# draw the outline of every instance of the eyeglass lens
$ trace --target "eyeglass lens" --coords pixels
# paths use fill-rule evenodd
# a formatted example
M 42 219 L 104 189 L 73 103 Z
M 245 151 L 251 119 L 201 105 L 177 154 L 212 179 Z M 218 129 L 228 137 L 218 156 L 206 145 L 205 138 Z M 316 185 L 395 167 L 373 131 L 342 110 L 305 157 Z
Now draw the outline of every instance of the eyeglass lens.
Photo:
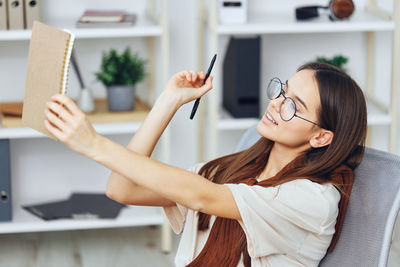
M 290 120 L 294 117 L 296 109 L 296 106 L 294 102 L 291 98 L 285 97 L 281 105 L 280 114 L 281 118 L 286 121 Z M 277 98 L 281 95 L 283 88 L 283 83 L 277 78 L 273 78 L 270 82 L 267 88 L 267 95 L 270 100 L 273 100 Z
M 275 78 L 270 81 L 270 82 L 267 89 L 267 94 L 268 98 L 272 100 L 278 98 L 280 94 L 282 89 L 282 85 L 281 81 L 277 78 Z
M 282 119 L 286 121 L 287 121 L 291 120 L 294 116 L 295 115 L 296 107 L 294 101 L 290 98 L 285 98 L 281 106 L 280 113 Z

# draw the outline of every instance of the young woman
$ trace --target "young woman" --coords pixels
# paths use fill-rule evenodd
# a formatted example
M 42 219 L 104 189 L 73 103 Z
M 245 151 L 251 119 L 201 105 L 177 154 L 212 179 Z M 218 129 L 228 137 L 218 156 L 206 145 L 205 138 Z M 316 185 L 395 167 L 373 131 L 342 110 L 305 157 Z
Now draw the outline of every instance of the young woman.
M 332 250 L 338 239 L 353 181 L 353 169 L 359 165 L 363 156 L 367 122 L 366 105 L 362 90 L 349 76 L 337 68 L 325 64 L 311 63 L 300 67 L 292 77 L 284 83 L 277 78 L 272 79 L 268 85 L 267 92 L 270 102 L 264 115 L 256 127 L 262 137 L 251 147 L 243 151 L 216 159 L 204 164 L 197 164 L 189 172 L 154 160 L 150 156 L 160 136 L 180 106 L 203 95 L 212 88 L 212 77 L 201 87 L 205 74 L 186 71 L 175 74 L 169 81 L 144 122 L 126 148 L 96 133 L 83 112 L 79 110 L 72 100 L 62 95 L 53 96 L 45 111 L 47 118 L 45 125 L 52 134 L 71 149 L 100 163 L 112 170 L 107 189 L 107 195 L 118 202 L 134 205 L 163 206 L 175 232 L 182 235 L 176 258 L 176 266 L 317 266 L 328 250 Z

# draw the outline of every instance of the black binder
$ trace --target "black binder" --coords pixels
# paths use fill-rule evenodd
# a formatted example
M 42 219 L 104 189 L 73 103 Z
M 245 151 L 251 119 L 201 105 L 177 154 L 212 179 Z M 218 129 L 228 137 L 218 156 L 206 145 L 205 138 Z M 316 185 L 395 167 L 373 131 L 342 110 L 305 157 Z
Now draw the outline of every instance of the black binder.
M 11 191 L 11 180 L 9 152 L 9 139 L 0 139 L 0 221 L 11 221 L 12 219 Z
M 254 38 L 239 38 L 231 37 L 228 46 L 223 62 L 223 92 L 222 103 L 224 108 L 235 118 L 247 118 L 249 117 L 258 118 L 260 113 L 259 106 L 260 74 L 260 57 L 261 38 L 258 36 Z

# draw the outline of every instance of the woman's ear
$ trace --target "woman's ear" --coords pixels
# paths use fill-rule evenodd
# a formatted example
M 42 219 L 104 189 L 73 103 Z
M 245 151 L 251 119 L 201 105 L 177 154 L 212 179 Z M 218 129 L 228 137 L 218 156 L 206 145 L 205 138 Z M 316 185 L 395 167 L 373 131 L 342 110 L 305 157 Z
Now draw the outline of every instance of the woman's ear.
M 310 144 L 313 148 L 317 148 L 329 145 L 332 142 L 334 134 L 332 131 L 321 129 L 318 133 L 318 134 L 312 137 L 309 142 L 310 142 Z

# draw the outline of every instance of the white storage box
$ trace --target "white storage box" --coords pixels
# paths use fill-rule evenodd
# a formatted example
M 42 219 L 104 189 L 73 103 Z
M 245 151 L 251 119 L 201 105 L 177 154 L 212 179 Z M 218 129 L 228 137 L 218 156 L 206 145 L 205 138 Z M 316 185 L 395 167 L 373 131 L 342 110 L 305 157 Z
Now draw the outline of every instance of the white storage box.
M 218 5 L 219 19 L 221 24 L 243 24 L 247 22 L 247 0 L 237 1 L 231 1 L 219 0 Z

